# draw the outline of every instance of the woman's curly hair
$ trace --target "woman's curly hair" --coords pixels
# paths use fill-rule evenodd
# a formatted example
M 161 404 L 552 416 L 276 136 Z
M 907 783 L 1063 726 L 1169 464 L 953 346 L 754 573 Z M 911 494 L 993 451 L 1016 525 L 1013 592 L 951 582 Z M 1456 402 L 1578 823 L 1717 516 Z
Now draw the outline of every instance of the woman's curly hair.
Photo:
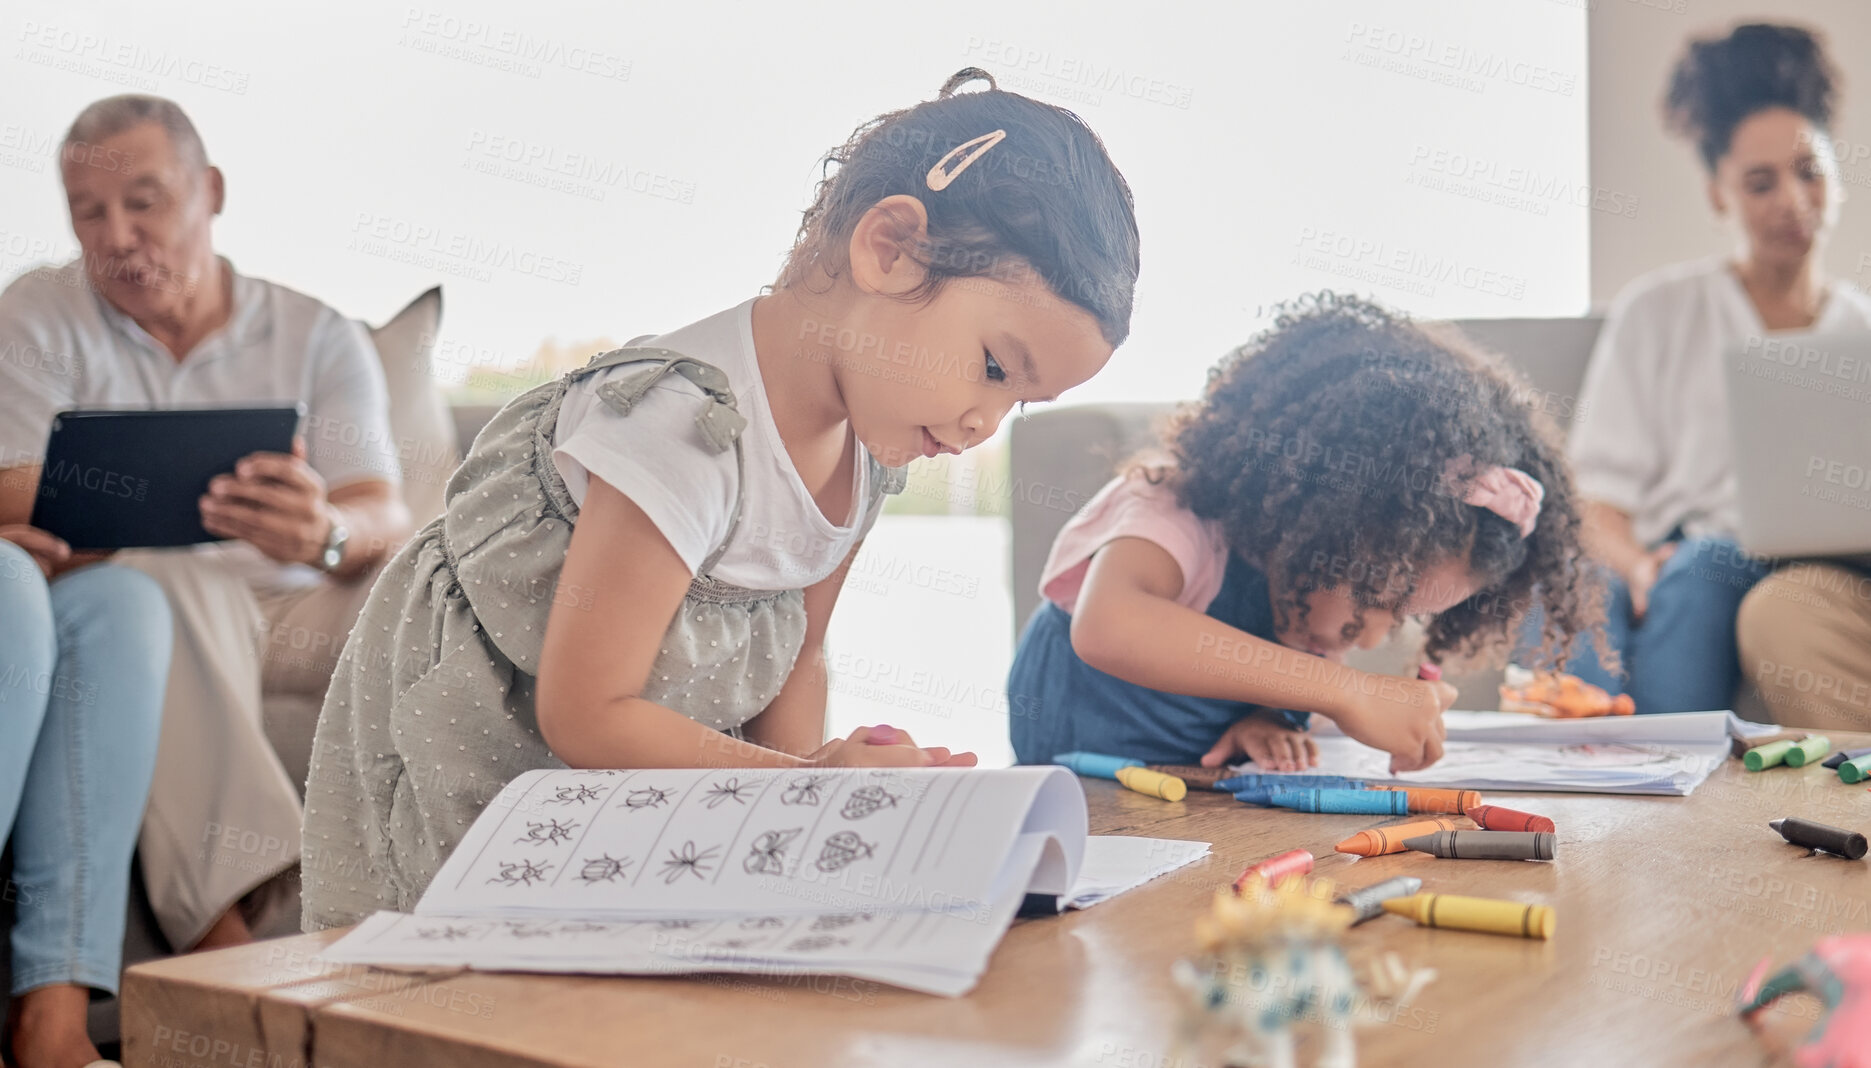
M 1793 25 L 1755 23 L 1736 26 L 1728 35 L 1692 40 L 1673 68 L 1663 104 L 1667 128 L 1693 142 L 1707 171 L 1713 173 L 1720 158 L 1727 154 L 1736 128 L 1757 111 L 1780 106 L 1797 112 L 1822 131 L 1830 132 L 1840 88 L 1840 73 L 1826 54 L 1823 39 L 1812 31 Z
M 1541 667 L 1557 666 L 1575 634 L 1592 633 L 1603 657 L 1611 654 L 1602 632 L 1603 598 L 1581 551 L 1581 512 L 1555 427 L 1537 409 L 1531 388 L 1498 358 L 1477 349 L 1451 327 L 1418 324 L 1367 300 L 1325 292 L 1280 306 L 1273 326 L 1211 368 L 1202 398 L 1179 409 L 1165 431 L 1179 500 L 1198 516 L 1218 521 L 1231 548 L 1266 571 L 1271 581 L 1277 623 L 1282 630 L 1308 617 L 1307 593 L 1346 586 L 1357 605 L 1396 611 L 1418 593 L 1423 572 L 1452 557 L 1467 560 L 1479 591 L 1429 623 L 1426 654 L 1432 661 L 1505 651 L 1511 628 L 1536 595 L 1545 613 Z M 1525 539 L 1507 519 L 1461 500 L 1473 477 L 1493 464 L 1518 468 L 1543 484 L 1544 496 L 1536 527 Z M 1362 632 L 1362 620 L 1346 626 L 1348 640 Z

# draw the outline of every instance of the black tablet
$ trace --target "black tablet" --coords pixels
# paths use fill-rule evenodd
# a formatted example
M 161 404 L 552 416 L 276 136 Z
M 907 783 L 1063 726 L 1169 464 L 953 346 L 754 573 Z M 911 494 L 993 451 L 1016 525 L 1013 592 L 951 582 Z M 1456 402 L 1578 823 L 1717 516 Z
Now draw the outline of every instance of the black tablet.
M 58 413 L 52 423 L 30 524 L 63 538 L 75 550 L 179 546 L 221 540 L 201 527 L 199 501 L 214 476 L 232 472 L 239 460 L 254 452 L 289 453 L 304 405 L 296 403 L 271 407 L 150 410 L 75 410 Z

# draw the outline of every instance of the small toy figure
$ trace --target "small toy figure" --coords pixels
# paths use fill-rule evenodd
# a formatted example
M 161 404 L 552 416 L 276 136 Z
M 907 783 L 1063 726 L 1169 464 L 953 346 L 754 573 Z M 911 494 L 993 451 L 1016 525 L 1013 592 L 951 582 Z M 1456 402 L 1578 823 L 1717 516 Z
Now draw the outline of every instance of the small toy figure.
M 1611 696 L 1601 688 L 1568 674 L 1536 674 L 1524 668 L 1509 665 L 1505 673 L 1506 682 L 1500 688 L 1500 711 L 1529 713 L 1551 718 L 1580 718 L 1613 715 L 1630 715 L 1634 713 L 1634 701 L 1627 695 Z
M 1290 875 L 1274 886 L 1252 875 L 1233 892 L 1219 891 L 1211 914 L 1197 921 L 1197 938 L 1207 958 L 1202 964 L 1179 960 L 1172 970 L 1174 982 L 1187 993 L 1176 1062 L 1183 1063 L 1181 1049 L 1205 1047 L 1217 1032 L 1230 1043 L 1223 1053 L 1223 1064 L 1295 1068 L 1293 1023 L 1309 1020 L 1319 1023 L 1323 1047 L 1315 1063 L 1320 1068 L 1355 1068 L 1355 1045 L 1351 1028 L 1359 1010 L 1373 1011 L 1336 939 L 1353 919 L 1350 908 L 1332 902 L 1335 892 L 1332 882 Z M 1381 1000 L 1405 1004 L 1436 974 L 1429 970 L 1409 971 L 1390 953 L 1373 968 L 1367 988 Z
M 1818 1025 L 1794 1054 L 1794 1063 L 1803 1068 L 1871 1068 L 1871 935 L 1856 934 L 1818 938 L 1810 952 L 1761 983 L 1769 961 L 1763 958 L 1738 993 L 1737 1013 L 1750 1028 L 1758 1031 L 1757 1014 L 1779 998 L 1801 990 L 1814 996 L 1826 1007 Z

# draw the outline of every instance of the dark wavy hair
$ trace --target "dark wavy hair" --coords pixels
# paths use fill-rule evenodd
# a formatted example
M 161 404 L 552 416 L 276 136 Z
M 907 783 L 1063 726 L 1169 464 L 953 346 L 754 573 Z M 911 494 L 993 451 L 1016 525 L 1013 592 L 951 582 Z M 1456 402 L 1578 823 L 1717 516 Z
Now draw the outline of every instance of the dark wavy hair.
M 1830 132 L 1841 78 L 1824 50 L 1823 40 L 1810 30 L 1790 25 L 1756 23 L 1737 26 L 1725 36 L 1694 39 L 1673 69 L 1664 102 L 1666 127 L 1693 142 L 1707 170 L 1713 172 L 1719 159 L 1728 152 L 1735 128 L 1754 113 L 1773 107 L 1784 107 L 1797 112 L 1821 130 Z
M 1361 606 L 1396 610 L 1418 593 L 1424 571 L 1450 558 L 1467 561 L 1478 592 L 1429 623 L 1426 654 L 1432 661 L 1506 651 L 1512 627 L 1536 597 L 1545 613 L 1541 667 L 1556 667 L 1575 634 L 1591 633 L 1603 656 L 1612 657 L 1602 632 L 1603 599 L 1581 547 L 1581 512 L 1556 429 L 1533 402 L 1533 391 L 1499 359 L 1475 347 L 1451 326 L 1418 324 L 1367 300 L 1324 292 L 1280 306 L 1273 326 L 1211 368 L 1202 398 L 1181 408 L 1166 427 L 1171 479 L 1182 503 L 1200 517 L 1218 521 L 1231 548 L 1274 577 L 1274 610 L 1281 629 L 1308 618 L 1307 593 L 1344 587 Z M 1536 526 L 1529 537 L 1495 513 L 1460 500 L 1474 476 L 1491 464 L 1521 469 L 1544 485 L 1544 497 Z M 1345 638 L 1355 639 L 1364 629 L 1362 619 L 1346 626 Z
M 1139 235 L 1129 186 L 1107 155 L 1100 139 L 1075 113 L 997 88 L 991 74 L 967 67 L 946 80 L 937 99 L 870 119 L 823 159 L 822 176 L 776 286 L 803 285 L 819 271 L 835 279 L 848 269 L 849 240 L 863 214 L 885 197 L 902 194 L 918 198 L 928 212 L 928 242 L 912 252 L 927 271 L 926 283 L 910 300 L 928 300 L 950 279 L 991 276 L 1014 282 L 1036 272 L 1056 294 L 1093 314 L 1106 341 L 1115 346 L 1128 336 L 1139 263 Z M 955 147 L 998 129 L 1007 134 L 939 192 L 925 184 L 929 170 Z M 956 93 L 960 87 L 979 79 L 989 83 L 986 91 Z

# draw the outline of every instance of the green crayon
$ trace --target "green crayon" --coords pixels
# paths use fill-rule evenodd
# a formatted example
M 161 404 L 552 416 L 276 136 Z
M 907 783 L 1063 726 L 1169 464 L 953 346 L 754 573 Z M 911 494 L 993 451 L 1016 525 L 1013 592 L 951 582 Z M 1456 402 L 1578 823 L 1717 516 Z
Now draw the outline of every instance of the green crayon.
M 1831 748 L 1830 739 L 1819 735 L 1810 735 L 1803 740 L 1793 743 L 1784 756 L 1784 763 L 1790 767 L 1799 767 L 1822 759 Z
M 1790 739 L 1786 739 L 1748 750 L 1743 759 L 1747 770 L 1753 772 L 1780 765 L 1785 761 L 1787 754 L 1796 743 Z
M 1838 774 L 1841 781 L 1849 784 L 1864 781 L 1871 777 L 1871 753 L 1863 756 L 1843 762 L 1838 767 Z

